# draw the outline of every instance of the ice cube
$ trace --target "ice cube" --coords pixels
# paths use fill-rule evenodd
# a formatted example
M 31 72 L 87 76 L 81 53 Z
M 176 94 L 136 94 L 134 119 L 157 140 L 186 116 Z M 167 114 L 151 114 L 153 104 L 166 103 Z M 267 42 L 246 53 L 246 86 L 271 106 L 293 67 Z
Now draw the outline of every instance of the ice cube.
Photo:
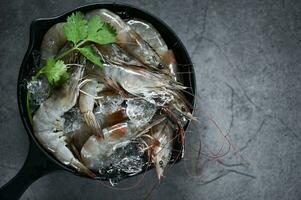
M 157 110 L 155 105 L 148 102 L 142 99 L 132 99 L 128 100 L 126 104 L 127 104 L 126 113 L 132 124 L 133 124 L 137 127 L 143 126 L 149 122 L 153 117 L 156 111 Z
M 98 106 L 94 109 L 94 113 L 97 120 L 102 121 L 105 115 L 116 112 L 116 111 L 120 110 L 121 106 L 121 105 L 124 101 L 124 98 L 121 96 L 116 94 L 116 95 L 109 96 L 105 96 L 104 98 L 99 100 L 99 106 Z
M 32 107 L 33 106 L 38 106 L 46 100 L 49 94 L 50 87 L 48 81 L 47 82 L 46 78 L 43 77 L 38 79 L 29 81 L 27 84 L 27 89 L 30 94 L 30 99 Z
M 140 172 L 141 172 L 147 161 L 144 157 L 143 152 L 140 151 L 137 142 L 130 142 L 128 145 L 121 147 L 117 149 L 108 157 L 102 162 L 100 167 L 99 169 L 99 173 L 103 175 L 108 176 L 113 179 L 111 180 L 115 180 L 115 178 L 120 176 L 126 174 L 129 176 L 134 175 Z
M 80 129 L 83 125 L 85 123 L 83 118 L 80 112 L 79 108 L 75 107 L 74 107 L 71 109 L 63 115 L 64 120 L 65 118 L 64 127 L 64 132 L 66 133 L 70 133 Z

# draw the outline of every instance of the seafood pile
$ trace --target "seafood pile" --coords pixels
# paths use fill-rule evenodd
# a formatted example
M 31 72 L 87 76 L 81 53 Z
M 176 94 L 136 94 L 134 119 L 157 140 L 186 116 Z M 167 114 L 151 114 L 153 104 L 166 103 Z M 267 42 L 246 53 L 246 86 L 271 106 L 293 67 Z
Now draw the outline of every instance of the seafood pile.
M 193 119 L 190 106 L 182 93 L 186 88 L 181 84 L 177 75 L 177 64 L 173 52 L 168 47 L 158 31 L 148 22 L 138 19 L 131 19 L 123 20 L 117 14 L 105 9 L 97 9 L 82 15 L 81 25 L 85 26 L 88 21 L 88 35 L 86 40 L 79 40 L 75 39 L 85 31 L 79 32 L 72 37 L 68 34 L 81 15 L 75 14 L 65 22 L 53 25 L 45 34 L 40 48 L 40 65 L 48 67 L 45 71 L 40 70 L 28 84 L 28 91 L 30 95 L 30 108 L 32 115 L 32 122 L 34 133 L 39 142 L 61 162 L 91 177 L 95 178 L 100 176 L 112 179 L 124 176 L 130 176 L 141 172 L 147 166 L 154 164 L 159 180 L 163 179 L 165 169 L 171 158 L 175 139 L 184 143 L 184 132 L 183 127 L 189 120 Z M 52 84 L 55 80 L 59 80 L 58 76 L 46 77 L 38 75 L 45 73 L 56 73 L 62 71 L 60 78 L 64 76 L 64 81 L 56 85 Z M 102 23 L 102 28 L 96 29 L 97 39 L 89 39 L 89 31 L 93 30 L 92 24 Z M 105 40 L 101 37 L 110 38 L 110 42 L 98 42 Z M 115 34 L 113 38 L 105 28 Z M 95 55 L 100 58 L 96 62 Z M 74 49 L 71 53 L 70 47 Z

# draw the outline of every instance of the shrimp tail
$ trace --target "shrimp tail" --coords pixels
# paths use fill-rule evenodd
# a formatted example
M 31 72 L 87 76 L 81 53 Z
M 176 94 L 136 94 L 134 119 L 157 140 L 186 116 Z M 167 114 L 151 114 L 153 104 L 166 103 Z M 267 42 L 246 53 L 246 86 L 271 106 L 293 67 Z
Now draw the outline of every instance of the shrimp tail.
M 162 169 L 162 166 L 161 168 L 159 162 L 155 161 L 155 166 L 157 175 L 159 182 L 159 183 L 163 180 L 164 176 L 163 177 L 164 169 Z
M 91 128 L 94 133 L 98 133 L 98 134 L 102 140 L 103 138 L 104 140 L 104 137 L 102 133 L 102 130 L 100 125 L 96 119 L 95 116 L 92 111 L 88 111 L 84 113 L 83 116 L 85 120 L 85 121 L 90 128 Z
M 84 165 L 79 161 L 76 159 L 72 159 L 70 165 L 74 167 L 79 169 L 79 171 L 85 174 L 94 179 L 96 178 L 96 175 Z

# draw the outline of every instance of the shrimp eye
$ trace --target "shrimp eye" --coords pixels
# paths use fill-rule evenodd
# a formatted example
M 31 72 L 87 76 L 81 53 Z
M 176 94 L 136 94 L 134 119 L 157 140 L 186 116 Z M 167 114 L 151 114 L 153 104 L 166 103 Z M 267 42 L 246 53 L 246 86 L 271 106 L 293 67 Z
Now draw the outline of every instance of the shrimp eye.
M 164 164 L 162 160 L 160 160 L 159 163 L 160 167 L 163 168 L 163 164 Z
M 181 110 L 184 111 L 186 110 L 184 106 L 181 106 Z
M 159 63 L 158 66 L 159 69 L 163 69 L 164 67 L 165 66 L 161 63 Z

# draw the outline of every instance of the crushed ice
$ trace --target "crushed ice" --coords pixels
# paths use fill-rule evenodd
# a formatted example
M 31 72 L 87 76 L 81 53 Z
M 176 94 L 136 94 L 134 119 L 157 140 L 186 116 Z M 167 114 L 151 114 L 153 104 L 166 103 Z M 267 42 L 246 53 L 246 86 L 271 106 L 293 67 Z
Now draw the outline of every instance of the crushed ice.
M 64 120 L 65 118 L 64 127 L 64 132 L 67 133 L 73 132 L 80 129 L 84 123 L 85 123 L 83 118 L 81 114 L 79 109 L 76 107 L 74 107 L 71 109 L 63 115 Z
M 107 113 L 113 113 L 117 111 L 121 108 L 121 104 L 123 103 L 124 99 L 122 96 L 118 95 L 114 95 L 112 96 L 106 96 L 103 98 L 99 100 L 99 106 L 96 107 L 94 111 L 95 114 Z
M 49 84 L 46 78 L 43 77 L 38 79 L 29 81 L 27 84 L 27 89 L 30 94 L 30 102 L 32 107 L 38 106 L 46 100 L 49 94 L 50 88 Z
M 141 172 L 146 163 L 146 159 L 144 158 L 144 154 L 139 148 L 138 143 L 134 142 L 132 142 L 127 145 L 119 148 L 115 150 L 113 154 L 108 157 L 107 159 L 103 160 L 101 164 L 99 169 L 99 173 L 103 175 L 111 178 L 110 181 L 112 185 L 114 185 L 118 183 L 121 179 L 122 175 L 130 175 L 128 176 L 134 175 Z
M 142 99 L 132 99 L 128 100 L 126 104 L 127 104 L 126 113 L 132 124 L 133 124 L 137 127 L 143 126 L 149 122 L 153 117 L 156 112 L 156 106 Z

